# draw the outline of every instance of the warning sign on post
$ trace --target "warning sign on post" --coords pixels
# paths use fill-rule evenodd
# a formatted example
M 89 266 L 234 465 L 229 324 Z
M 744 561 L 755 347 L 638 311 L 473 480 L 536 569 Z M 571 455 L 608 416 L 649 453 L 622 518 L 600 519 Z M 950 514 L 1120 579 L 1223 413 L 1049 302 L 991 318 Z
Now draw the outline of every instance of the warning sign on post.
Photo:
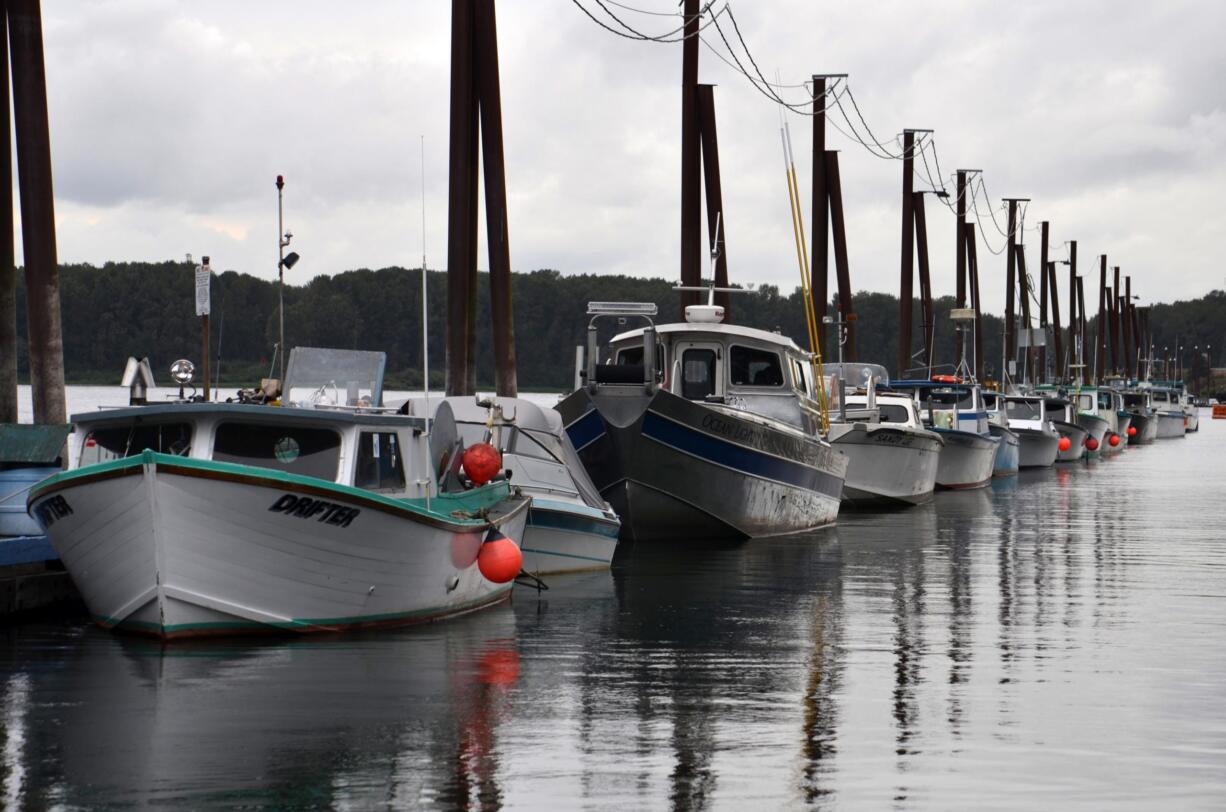
M 197 266 L 195 272 L 196 290 L 195 299 L 197 316 L 205 316 L 210 314 L 210 289 L 211 269 L 206 266 Z

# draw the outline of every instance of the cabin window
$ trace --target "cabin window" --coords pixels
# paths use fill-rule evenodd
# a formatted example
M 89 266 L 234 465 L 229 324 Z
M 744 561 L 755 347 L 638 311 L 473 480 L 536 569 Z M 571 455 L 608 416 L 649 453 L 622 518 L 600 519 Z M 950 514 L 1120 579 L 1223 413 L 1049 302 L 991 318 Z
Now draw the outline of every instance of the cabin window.
M 794 387 L 799 393 L 812 397 L 811 392 L 809 388 L 803 365 L 800 361 L 792 359 L 792 363 L 794 383 Z
M 898 404 L 878 404 L 879 412 L 879 421 L 883 423 L 902 424 L 908 424 L 910 421 L 910 413 L 906 406 Z
M 1006 401 L 1006 413 L 1009 418 L 1024 420 L 1037 420 L 1042 419 L 1042 408 L 1041 403 L 1032 401 Z
M 702 400 L 716 393 L 716 352 L 710 349 L 688 349 L 683 353 L 682 366 L 682 397 L 692 400 Z
M 776 352 L 734 345 L 729 350 L 730 366 L 730 381 L 733 386 L 779 387 L 783 385 L 783 374 L 779 356 Z
M 186 423 L 142 424 L 111 428 L 101 428 L 90 431 L 84 440 L 79 464 L 83 466 L 136 455 L 147 449 L 161 453 L 186 456 L 190 453 L 192 433 L 191 425 Z
M 363 489 L 375 491 L 402 491 L 406 488 L 402 456 L 397 434 L 393 432 L 361 432 L 359 436 L 354 486 Z
M 339 457 L 340 437 L 335 431 L 316 428 L 234 423 L 223 423 L 216 429 L 213 452 L 213 460 L 237 463 L 331 481 L 335 481 Z
M 617 352 L 616 361 L 617 365 L 641 366 L 643 358 L 644 349 L 642 345 L 638 346 L 622 349 Z M 658 373 L 663 371 L 664 367 L 664 349 L 662 345 L 657 344 L 656 349 L 656 369 Z

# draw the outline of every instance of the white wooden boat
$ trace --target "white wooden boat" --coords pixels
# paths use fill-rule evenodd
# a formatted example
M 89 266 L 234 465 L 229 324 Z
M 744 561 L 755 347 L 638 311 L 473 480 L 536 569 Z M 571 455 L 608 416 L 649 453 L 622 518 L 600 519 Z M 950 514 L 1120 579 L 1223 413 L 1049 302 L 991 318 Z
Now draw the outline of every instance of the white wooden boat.
M 419 622 L 468 612 L 508 598 L 514 573 L 493 582 L 483 574 L 488 541 L 502 551 L 522 539 L 530 503 L 504 478 L 466 489 L 458 461 L 460 445 L 449 411 L 441 407 L 427 437 L 425 420 L 381 408 L 382 353 L 295 351 L 286 380 L 291 406 L 188 402 L 100 411 L 72 417 L 77 429 L 74 468 L 42 482 L 30 492 L 28 507 L 46 532 L 98 624 L 165 638 L 249 632 L 318 632 Z

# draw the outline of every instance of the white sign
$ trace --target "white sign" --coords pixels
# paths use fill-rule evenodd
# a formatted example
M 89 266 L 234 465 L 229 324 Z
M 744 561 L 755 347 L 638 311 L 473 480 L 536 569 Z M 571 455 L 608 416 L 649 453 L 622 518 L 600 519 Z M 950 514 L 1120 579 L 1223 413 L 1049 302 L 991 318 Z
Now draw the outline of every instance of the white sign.
M 210 314 L 210 291 L 211 269 L 204 266 L 198 266 L 195 271 L 196 291 L 195 297 L 196 315 L 202 317 Z

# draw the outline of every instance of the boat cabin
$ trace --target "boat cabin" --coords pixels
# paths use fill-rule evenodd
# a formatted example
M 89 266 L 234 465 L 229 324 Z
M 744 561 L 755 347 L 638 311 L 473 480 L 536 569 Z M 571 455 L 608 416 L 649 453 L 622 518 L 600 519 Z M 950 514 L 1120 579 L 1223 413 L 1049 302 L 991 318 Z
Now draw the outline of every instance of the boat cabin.
M 643 385 L 645 345 L 655 343 L 655 385 L 689 400 L 720 404 L 766 417 L 808 433 L 815 433 L 821 421 L 817 387 L 809 354 L 781 334 L 737 325 L 717 323 L 674 323 L 654 327 L 655 342 L 645 341 L 645 328 L 624 332 L 611 339 L 606 364 L 596 366 L 595 383 L 603 385 Z
M 1047 425 L 1054 417 L 1048 406 L 1049 399 L 1039 395 L 1009 395 L 1002 397 L 1010 427 L 1020 429 L 1028 429 L 1043 430 L 1051 427 Z
M 896 390 L 914 393 L 927 426 L 936 429 L 963 431 L 987 436 L 990 432 L 987 413 L 982 390 L 977 384 L 932 379 L 925 381 L 893 381 L 890 386 Z
M 425 420 L 382 407 L 383 353 L 296 348 L 291 355 L 282 406 L 178 400 L 162 404 L 106 409 L 71 417 L 76 427 L 70 446 L 71 467 L 77 468 L 136 455 L 146 450 L 192 459 L 234 463 L 337 483 L 393 497 L 425 497 L 439 467 L 456 455 L 458 440 L 450 413 L 441 414 L 425 448 Z

